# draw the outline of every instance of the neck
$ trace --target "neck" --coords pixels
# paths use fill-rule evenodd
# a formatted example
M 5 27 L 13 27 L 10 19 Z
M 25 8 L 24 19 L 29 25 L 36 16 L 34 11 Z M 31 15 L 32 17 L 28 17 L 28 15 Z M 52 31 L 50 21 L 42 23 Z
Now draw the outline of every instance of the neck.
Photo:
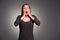
M 28 15 L 25 15 L 25 17 L 28 17 Z

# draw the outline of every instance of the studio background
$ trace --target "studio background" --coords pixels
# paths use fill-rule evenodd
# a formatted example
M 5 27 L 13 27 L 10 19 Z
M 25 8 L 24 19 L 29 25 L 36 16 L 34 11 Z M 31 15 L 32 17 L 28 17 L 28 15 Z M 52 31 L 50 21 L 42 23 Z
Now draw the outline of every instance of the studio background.
M 37 40 L 60 40 L 60 10 L 59 12 L 60 8 L 60 0 L 0 0 L 0 40 L 18 40 L 19 32 L 19 26 L 15 27 L 14 25 L 14 21 L 15 21 L 17 16 L 21 14 L 21 8 L 24 3 L 29 3 L 30 4 L 32 13 L 30 13 L 35 15 L 36 15 L 36 16 L 40 21 L 41 22 L 40 26 L 36 26 L 38 25 L 34 24 L 34 30 L 33 32 L 34 34 L 34 39 Z

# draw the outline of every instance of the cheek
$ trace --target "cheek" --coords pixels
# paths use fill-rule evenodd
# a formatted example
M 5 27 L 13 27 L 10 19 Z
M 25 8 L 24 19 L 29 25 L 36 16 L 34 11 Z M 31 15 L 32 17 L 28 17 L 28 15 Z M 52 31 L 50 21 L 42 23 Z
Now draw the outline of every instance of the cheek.
M 27 10 L 23 9 L 23 13 L 24 12 Z
M 28 9 L 26 10 L 30 12 L 30 9 Z

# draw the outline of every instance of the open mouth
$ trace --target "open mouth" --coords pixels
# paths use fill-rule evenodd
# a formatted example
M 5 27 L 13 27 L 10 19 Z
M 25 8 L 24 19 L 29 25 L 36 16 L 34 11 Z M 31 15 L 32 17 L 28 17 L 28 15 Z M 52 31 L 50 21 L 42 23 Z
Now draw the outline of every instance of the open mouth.
M 27 10 L 26 13 L 28 13 Z

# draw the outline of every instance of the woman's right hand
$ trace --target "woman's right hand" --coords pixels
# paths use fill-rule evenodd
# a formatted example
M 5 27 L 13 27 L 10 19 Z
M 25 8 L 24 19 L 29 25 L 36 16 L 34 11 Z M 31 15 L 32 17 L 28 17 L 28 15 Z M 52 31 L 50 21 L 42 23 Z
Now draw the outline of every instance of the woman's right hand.
M 25 16 L 25 12 L 21 18 L 21 20 L 23 20 Z

